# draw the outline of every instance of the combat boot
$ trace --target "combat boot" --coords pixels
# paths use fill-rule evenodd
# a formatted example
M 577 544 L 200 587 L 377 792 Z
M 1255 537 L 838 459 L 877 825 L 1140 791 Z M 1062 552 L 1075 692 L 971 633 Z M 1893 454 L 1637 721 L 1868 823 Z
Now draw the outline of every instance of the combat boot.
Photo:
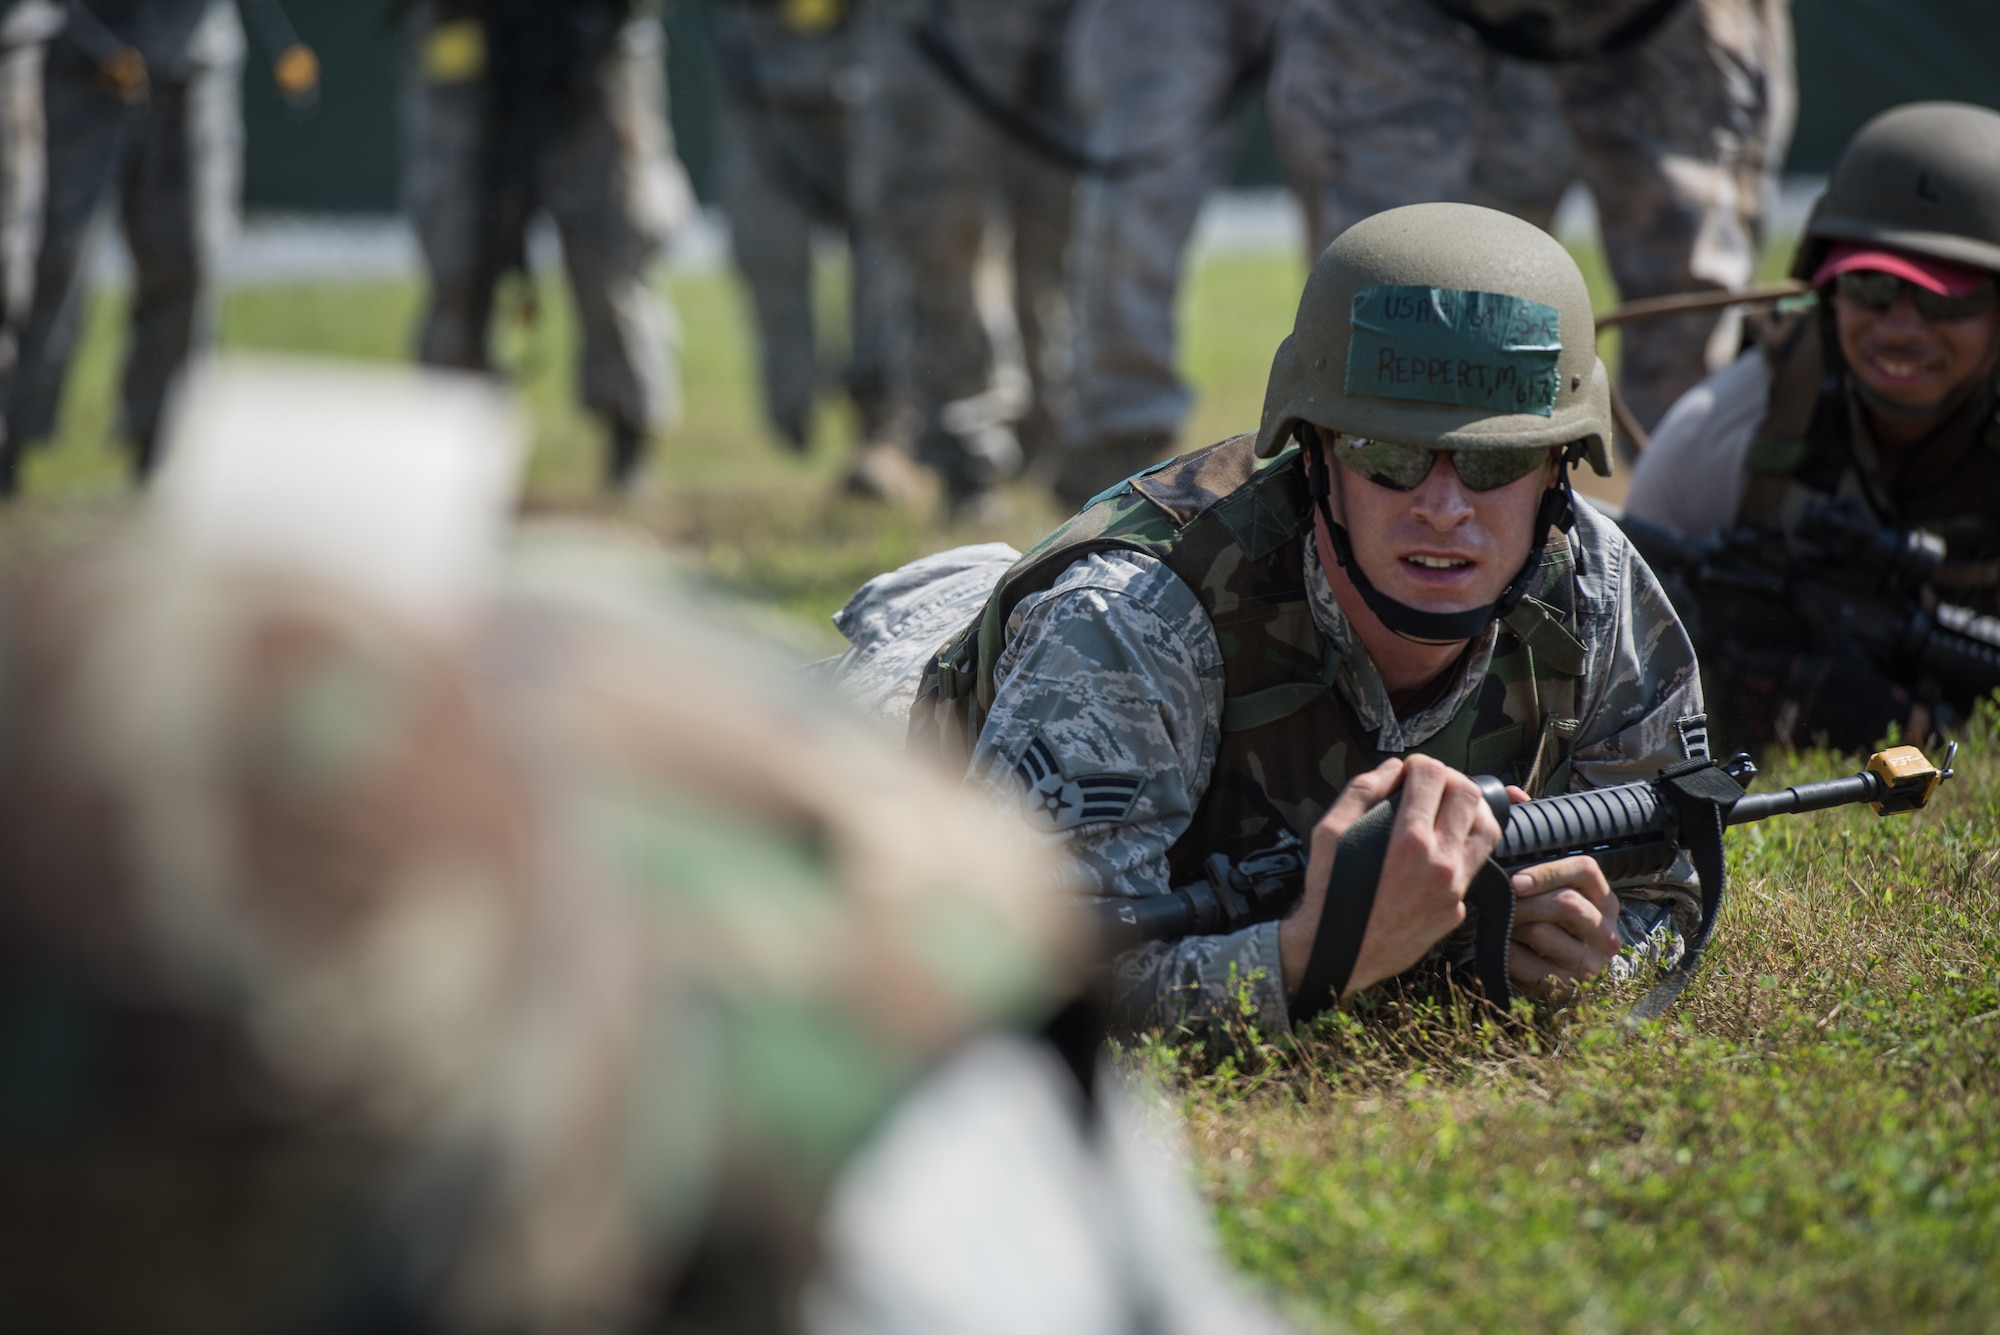
M 646 432 L 635 424 L 621 418 L 612 418 L 609 425 L 606 489 L 614 493 L 625 494 L 629 492 L 647 453 L 648 442 Z
M 150 482 L 159 462 L 159 435 L 158 426 L 136 431 L 130 445 L 132 477 L 136 486 L 143 488 Z
M 851 494 L 925 512 L 936 509 L 943 501 L 945 490 L 943 482 L 935 472 L 912 457 L 907 450 L 893 443 L 879 442 L 862 448 L 844 479 L 844 486 Z

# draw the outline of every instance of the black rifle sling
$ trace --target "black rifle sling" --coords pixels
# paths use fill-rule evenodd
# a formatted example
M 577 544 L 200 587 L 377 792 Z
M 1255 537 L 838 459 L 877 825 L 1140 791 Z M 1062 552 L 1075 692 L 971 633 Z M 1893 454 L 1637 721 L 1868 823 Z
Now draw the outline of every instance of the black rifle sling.
M 1692 760 L 1662 770 L 1658 786 L 1673 808 L 1682 846 L 1686 848 L 1701 882 L 1702 920 L 1676 967 L 1649 991 L 1633 1010 L 1633 1018 L 1644 1022 L 1659 1018 L 1687 986 L 1711 937 L 1723 902 L 1725 883 L 1723 836 L 1725 816 L 1742 795 L 1742 788 L 1711 760 Z
M 1350 979 L 1376 898 L 1400 796 L 1395 795 L 1366 812 L 1342 837 L 1331 873 L 1305 974 L 1290 1006 L 1292 1020 L 1298 1024 L 1337 1004 Z M 1489 858 L 1468 887 L 1467 900 L 1478 916 L 1475 931 L 1477 973 L 1486 995 L 1504 1010 L 1512 998 L 1507 971 L 1507 956 L 1513 919 L 1514 897 L 1509 876 Z
M 1467 904 L 1475 914 L 1475 968 L 1485 996 L 1503 1012 L 1508 1009 L 1513 996 L 1507 967 L 1516 900 L 1509 875 L 1490 857 L 1475 875 L 1467 890 Z
M 1294 1023 L 1300 1023 L 1336 1005 L 1353 971 L 1375 898 L 1397 807 L 1394 795 L 1364 814 L 1343 835 L 1335 858 L 1305 974 L 1289 1007 Z

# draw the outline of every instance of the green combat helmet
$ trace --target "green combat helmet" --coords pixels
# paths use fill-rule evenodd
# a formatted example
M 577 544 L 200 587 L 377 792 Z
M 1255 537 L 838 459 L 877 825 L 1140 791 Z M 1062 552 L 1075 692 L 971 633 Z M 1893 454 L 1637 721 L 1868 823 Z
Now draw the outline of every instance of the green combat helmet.
M 1595 326 L 1586 283 L 1569 253 L 1550 234 L 1509 214 L 1466 204 L 1428 203 L 1393 209 L 1364 219 L 1337 237 L 1315 264 L 1304 288 L 1293 332 L 1279 347 L 1270 374 L 1257 447 L 1264 458 L 1281 451 L 1301 420 L 1339 432 L 1451 450 L 1563 445 L 1580 440 L 1596 473 L 1610 475 L 1609 378 L 1595 351 Z M 1542 343 L 1507 338 L 1509 328 L 1490 324 L 1496 339 L 1469 329 L 1453 340 L 1449 327 L 1424 315 L 1374 336 L 1389 320 L 1371 320 L 1356 296 L 1380 288 L 1416 289 L 1488 297 L 1474 318 L 1507 315 L 1521 323 L 1538 307 L 1555 315 Z M 1516 392 L 1534 378 L 1551 399 L 1520 406 Z M 1405 354 L 1426 356 L 1421 369 L 1402 360 Z M 1384 383 L 1398 369 L 1400 383 Z
M 1348 435 L 1456 451 L 1565 447 L 1566 463 L 1587 457 L 1598 475 L 1609 476 L 1612 432 L 1608 375 L 1595 350 L 1595 326 L 1586 283 L 1569 253 L 1547 232 L 1505 213 L 1464 204 L 1427 203 L 1376 213 L 1343 232 L 1315 262 L 1302 296 L 1294 327 L 1275 355 L 1257 442 L 1259 456 L 1273 457 L 1294 437 L 1311 446 L 1305 423 Z M 1313 492 L 1341 565 L 1385 626 L 1412 638 L 1445 641 L 1469 638 L 1515 605 L 1535 567 L 1539 542 L 1531 548 L 1521 572 L 1493 605 L 1441 615 L 1406 606 L 1376 589 L 1354 561 L 1347 533 L 1331 516 L 1321 450 L 1306 448 Z M 1545 494 L 1535 532 L 1574 522 L 1567 473 Z
M 1790 273 L 1809 283 L 1835 242 L 1866 242 L 1959 264 L 2000 271 L 2000 112 L 1967 103 L 1925 102 L 1895 107 L 1876 116 L 1858 131 L 1837 162 L 1826 191 L 1814 205 Z

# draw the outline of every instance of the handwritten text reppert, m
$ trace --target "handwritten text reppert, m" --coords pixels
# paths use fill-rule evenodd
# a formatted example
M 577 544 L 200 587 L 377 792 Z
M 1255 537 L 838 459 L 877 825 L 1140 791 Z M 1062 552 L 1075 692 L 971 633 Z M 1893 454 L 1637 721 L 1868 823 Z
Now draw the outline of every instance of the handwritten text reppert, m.
M 1550 417 L 1560 385 L 1558 311 L 1552 306 L 1505 294 L 1410 285 L 1376 285 L 1359 289 L 1353 300 L 1345 386 L 1347 393 L 1460 405 Z

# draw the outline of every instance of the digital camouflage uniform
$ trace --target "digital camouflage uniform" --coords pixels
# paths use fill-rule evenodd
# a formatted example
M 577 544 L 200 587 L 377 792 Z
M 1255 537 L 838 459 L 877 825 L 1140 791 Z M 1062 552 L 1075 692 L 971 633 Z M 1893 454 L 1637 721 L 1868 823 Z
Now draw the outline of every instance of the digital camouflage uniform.
M 850 315 L 845 383 L 860 415 L 863 435 L 873 438 L 883 427 L 886 387 L 883 349 L 891 313 L 883 302 L 880 246 L 857 223 L 848 169 L 852 103 L 865 94 L 867 75 L 854 48 L 853 27 L 839 0 L 726 0 L 707 11 L 721 56 L 724 97 L 723 203 L 728 215 L 734 260 L 750 289 L 759 337 L 766 417 L 782 438 L 800 449 L 807 443 L 821 374 L 813 299 L 813 235 L 815 228 L 845 231 L 849 246 Z
M 1065 280 L 1074 174 L 1013 140 L 981 115 L 916 48 L 911 30 L 932 20 L 981 84 L 1011 104 L 1045 118 L 1061 111 L 1061 52 L 1074 0 L 1022 0 L 1000 5 L 967 0 L 862 0 L 855 23 L 869 88 L 856 116 L 853 144 L 856 199 L 862 227 L 879 241 L 889 268 L 888 360 L 892 396 L 907 418 L 917 458 L 938 471 L 953 494 L 969 496 L 1020 469 L 1024 451 L 1039 452 L 1064 414 L 1069 381 L 1070 327 Z M 977 308 L 974 283 L 990 216 L 1002 221 L 1010 238 L 1012 304 L 1028 380 L 1026 386 L 995 383 L 995 354 Z
M 641 437 L 679 421 L 678 326 L 649 277 L 658 252 L 691 212 L 692 194 L 666 118 L 665 37 L 653 4 L 561 0 L 582 32 L 593 19 L 616 25 L 594 67 L 557 75 L 577 82 L 532 110 L 513 108 L 527 123 L 532 158 L 505 170 L 526 172 L 530 209 L 545 211 L 555 226 L 580 326 L 579 376 L 582 401 L 618 432 Z M 404 86 L 405 194 L 432 283 L 419 338 L 419 359 L 430 366 L 486 370 L 497 270 L 484 262 L 505 239 L 496 237 L 489 127 L 494 95 L 487 78 L 490 54 L 478 0 L 418 0 L 409 7 Z
M 1075 411 L 1063 421 L 1058 492 L 1073 506 L 1145 464 L 1166 455 L 1191 403 L 1191 392 L 1178 376 L 1175 309 L 1184 255 L 1202 202 L 1225 180 L 1235 138 L 1221 121 L 1223 110 L 1272 52 L 1274 31 L 1288 0 L 1082 0 L 1074 22 L 1068 67 L 1078 125 L 1086 145 L 1101 156 L 1144 158 L 1138 169 L 1079 178 L 1071 243 L 1076 382 Z M 1280 45 L 1275 58 L 1286 63 L 1292 55 Z
M 977 785 L 1020 804 L 1025 817 L 1069 853 L 1097 894 L 1156 895 L 1197 878 L 1211 853 L 1238 859 L 1271 846 L 1284 828 L 1304 839 L 1347 781 L 1388 755 L 1425 752 L 1468 772 L 1497 774 L 1538 794 L 1646 779 L 1682 755 L 1676 721 L 1701 710 L 1692 649 L 1651 574 L 1610 522 L 1582 507 L 1572 540 L 1551 542 L 1530 594 L 1541 606 L 1486 631 L 1433 704 L 1400 719 L 1334 597 L 1301 522 L 1306 487 L 1296 450 L 1254 473 L 1248 436 L 1223 443 L 1140 478 L 1085 512 L 1011 568 L 995 595 L 1005 628 L 969 770 Z M 1289 1024 L 1273 921 L 1230 934 L 1151 944 L 1120 956 L 1113 967 L 1114 1014 L 1120 1026 L 1141 1031 L 1226 1012 L 1242 986 L 1268 1029 L 1283 1033 Z M 850 691 L 910 706 L 918 686 L 897 640 L 938 646 L 987 600 L 977 578 L 934 557 L 928 587 L 908 578 L 864 589 L 840 620 L 856 644 L 845 666 Z M 1619 887 L 1633 903 L 1623 925 L 1629 942 L 1647 941 L 1660 917 L 1640 899 L 1695 909 L 1685 884 Z M 1005 571 L 1001 552 L 984 559 L 986 588 Z M 943 687 L 964 694 L 981 688 L 963 680 Z
M 151 92 L 143 103 L 129 106 L 101 77 L 96 57 L 80 43 L 76 22 L 49 47 L 44 74 L 47 154 L 46 209 L 34 268 L 33 295 L 20 334 L 19 359 L 5 407 L 10 449 L 41 441 L 54 432 L 61 391 L 79 335 L 85 303 L 84 271 L 96 213 L 114 191 L 119 199 L 119 223 L 134 264 L 131 337 L 123 372 L 118 430 L 137 445 L 142 468 L 148 463 L 168 392 L 191 355 L 207 341 L 212 323 L 214 274 L 222 249 L 234 233 L 240 208 L 243 133 L 240 103 L 245 37 L 233 0 L 91 0 L 88 11 L 114 38 L 137 49 L 145 59 Z
M 1761 246 L 1764 194 L 1789 142 L 1795 101 L 1789 15 L 1786 0 L 1686 0 L 1636 46 L 1554 64 L 1524 62 L 1491 50 L 1429 0 L 1301 0 L 1290 9 L 1283 38 L 1288 60 L 1273 80 L 1272 117 L 1281 151 L 1305 201 L 1314 253 L 1357 219 L 1394 206 L 1429 200 L 1465 200 L 1503 208 L 1546 227 L 1568 182 L 1581 177 L 1594 195 L 1612 277 L 1626 301 L 1681 291 L 1750 285 Z M 1693 314 L 1623 328 L 1621 387 L 1638 420 L 1649 427 L 1705 372 L 1714 316 Z M 1463 0 L 1464 7 L 1489 23 L 1548 13 L 1558 44 L 1588 48 L 1643 8 L 1638 0 Z M 1721 354 L 1735 351 L 1732 323 Z
M 966 765 L 975 785 L 1017 796 L 1026 817 L 1067 850 L 1097 894 L 1155 896 L 1309 834 L 1346 784 L 1390 755 L 1425 753 L 1466 774 L 1491 774 L 1536 794 L 1649 778 L 1691 751 L 1701 695 L 1689 639 L 1651 574 L 1619 532 L 1548 473 L 1515 572 L 1488 604 L 1439 613 L 1406 605 L 1371 584 L 1324 489 L 1314 502 L 1313 464 L 1351 473 L 1298 442 L 1383 440 L 1430 452 L 1410 490 L 1451 452 L 1454 466 L 1503 450 L 1509 464 L 1584 460 L 1609 473 L 1609 377 L 1595 352 L 1588 289 L 1574 261 L 1548 233 L 1490 208 L 1434 202 L 1388 212 L 1353 226 L 1314 261 L 1292 330 L 1275 351 L 1259 430 L 1156 466 L 1109 490 L 1003 571 L 987 560 L 933 558 L 937 603 L 965 599 L 949 612 L 916 611 L 928 593 L 908 569 L 863 592 L 838 619 L 855 647 L 841 665 L 876 709 L 899 693 L 910 710 L 910 744 Z M 1239 999 L 1274 1033 L 1292 1022 L 1273 920 L 1217 934 L 1143 944 L 1110 964 L 1112 1014 L 1121 1028 L 1142 1030 L 1235 1013 Z M 1321 568 L 1320 532 L 1380 627 L 1464 650 L 1398 711 Z M 1683 866 L 1620 890 L 1624 943 L 1642 957 L 1675 959 L 1698 914 Z M 877 678 L 909 667 L 907 651 L 883 652 L 883 637 L 924 638 L 930 660 L 897 691 Z M 1419 518 L 1413 502 L 1392 521 L 1448 531 L 1473 517 Z M 1443 959 L 1464 963 L 1474 952 L 1456 933 L 1434 943 Z M 997 581 L 975 608 L 978 563 Z
M 122 548 L 48 566 L 0 608 L 0 1181 L 0 1309 L 24 1329 L 186 1332 L 322 1330 L 994 1330 L 1269 1329 L 1223 1280 L 1186 1182 L 1164 1172 L 1135 1101 L 1102 1079 L 1095 1113 L 1052 1048 L 1023 1037 L 1071 986 L 1075 960 L 1039 856 L 1023 839 L 823 710 L 801 687 L 717 636 L 625 552 L 571 541 L 531 548 L 467 632 L 440 635 L 334 585 L 129 534 Z

